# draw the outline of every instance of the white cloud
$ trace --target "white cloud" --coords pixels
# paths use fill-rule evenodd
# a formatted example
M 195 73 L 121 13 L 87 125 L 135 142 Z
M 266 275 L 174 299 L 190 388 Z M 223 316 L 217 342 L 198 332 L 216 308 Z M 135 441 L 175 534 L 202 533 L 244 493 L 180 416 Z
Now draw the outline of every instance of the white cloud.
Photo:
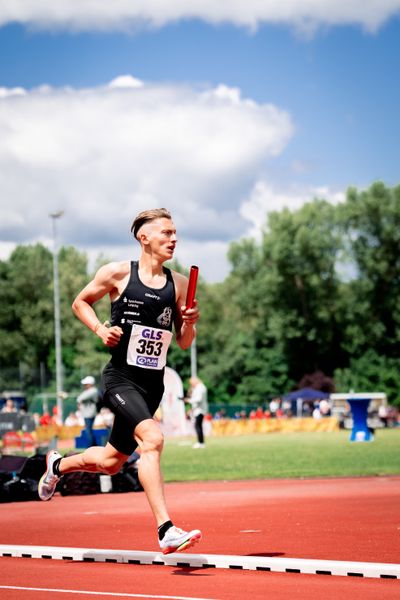
M 127 0 L 2 0 L 0 7 L 0 25 L 12 22 L 18 22 L 41 28 L 59 28 L 77 31 L 84 30 L 126 30 L 131 31 L 144 26 L 160 27 L 169 23 L 185 19 L 197 18 L 213 24 L 228 23 L 253 29 L 264 23 L 285 24 L 301 30 L 312 30 L 319 26 L 332 25 L 357 24 L 370 31 L 374 31 L 400 11 L 400 0 L 310 0 L 220 0 Z
M 294 185 L 285 189 L 278 189 L 259 179 L 255 184 L 248 198 L 241 205 L 239 214 L 251 224 L 245 233 L 246 236 L 252 236 L 259 240 L 265 227 L 268 213 L 275 211 L 280 211 L 287 207 L 290 210 L 297 210 L 304 204 L 316 198 L 324 199 L 334 204 L 345 201 L 345 193 L 341 190 L 334 190 L 327 186 L 298 186 Z
M 0 99 L 12 96 L 22 96 L 26 94 L 26 92 L 23 88 L 19 87 L 11 88 L 0 87 Z
M 119 76 L 110 82 L 109 87 L 112 88 L 136 88 L 143 87 L 143 82 L 135 78 L 130 75 L 123 75 Z
M 66 213 L 59 222 L 60 241 L 90 252 L 97 248 L 111 258 L 126 258 L 132 251 L 131 222 L 137 211 L 156 206 L 165 206 L 171 210 L 177 225 L 180 238 L 177 256 L 182 262 L 196 262 L 196 251 L 205 277 L 211 280 L 222 279 L 226 273 L 225 253 L 229 241 L 242 235 L 246 224 L 239 211 L 244 189 L 251 188 L 263 163 L 282 152 L 294 133 L 290 114 L 273 105 L 261 104 L 241 97 L 240 90 L 220 86 L 215 89 L 195 89 L 185 86 L 145 84 L 126 74 L 105 87 L 79 90 L 68 88 L 54 89 L 47 86 L 17 94 L 5 92 L 0 97 L 0 238 L 4 243 L 28 243 L 51 238 L 50 212 L 62 208 Z

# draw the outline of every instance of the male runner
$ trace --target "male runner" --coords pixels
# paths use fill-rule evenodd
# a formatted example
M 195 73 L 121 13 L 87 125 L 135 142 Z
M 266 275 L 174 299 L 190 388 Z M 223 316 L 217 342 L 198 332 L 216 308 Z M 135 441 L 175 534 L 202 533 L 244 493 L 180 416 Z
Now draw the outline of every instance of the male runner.
M 110 348 L 111 359 L 103 371 L 102 384 L 105 402 L 109 404 L 115 415 L 113 428 L 108 442 L 105 447 L 94 446 L 79 454 L 63 458 L 55 449 L 47 454 L 47 469 L 39 483 L 39 495 L 42 500 L 48 500 L 53 496 L 58 481 L 63 474 L 76 471 L 98 472 L 112 475 L 117 473 L 138 445 L 140 449 L 139 476 L 158 527 L 159 544 L 164 554 L 188 548 L 201 539 L 201 532 L 197 530 L 186 532 L 174 526 L 167 511 L 160 462 L 164 436 L 153 416 L 161 401 L 164 389 L 163 378 L 167 352 L 172 336 L 172 327 L 174 323 L 177 343 L 183 349 L 189 348 L 195 336 L 195 324 L 200 316 L 196 301 L 191 309 L 186 309 L 185 302 L 188 283 L 187 277 L 163 267 L 163 263 L 172 259 L 177 241 L 176 230 L 169 212 L 163 208 L 143 211 L 134 219 L 131 230 L 142 246 L 139 262 L 114 262 L 100 268 L 93 279 L 78 295 L 72 305 L 75 315 Z M 109 327 L 101 324 L 92 306 L 108 293 L 111 304 L 111 321 Z

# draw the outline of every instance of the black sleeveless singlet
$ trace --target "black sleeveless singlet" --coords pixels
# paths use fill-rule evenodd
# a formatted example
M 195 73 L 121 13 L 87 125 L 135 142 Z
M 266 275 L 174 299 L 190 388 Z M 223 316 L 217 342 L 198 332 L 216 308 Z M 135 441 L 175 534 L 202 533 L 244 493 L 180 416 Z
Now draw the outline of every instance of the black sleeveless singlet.
M 157 333 L 153 330 L 161 330 L 172 331 L 172 326 L 175 318 L 176 308 L 175 286 L 170 269 L 163 268 L 167 279 L 163 288 L 157 289 L 151 288 L 142 283 L 139 277 L 137 261 L 132 261 L 130 278 L 126 287 L 118 299 L 111 304 L 111 325 L 121 327 L 124 332 L 117 346 L 110 349 L 111 355 L 111 363 L 114 367 L 128 369 L 133 377 L 137 374 L 143 375 L 143 371 L 154 371 L 151 367 L 152 361 L 156 362 L 158 347 Z M 147 370 L 133 364 L 128 364 L 127 359 L 128 347 L 132 330 L 136 326 L 144 326 L 152 329 L 144 330 L 145 337 L 140 343 L 138 351 L 143 353 L 143 361 L 147 359 Z
M 133 433 L 137 425 L 144 420 L 151 419 L 160 404 L 164 390 L 164 366 L 166 354 L 172 333 L 172 327 L 176 313 L 176 299 L 174 283 L 170 269 L 164 268 L 167 283 L 160 289 L 149 288 L 140 281 L 138 271 L 138 262 L 134 261 L 131 265 L 131 273 L 127 286 L 118 299 L 111 304 L 111 325 L 122 327 L 123 333 L 117 346 L 110 348 L 111 360 L 104 368 L 102 378 L 102 385 L 104 404 L 110 408 L 115 416 L 112 430 L 108 442 L 118 451 L 129 456 L 137 446 Z

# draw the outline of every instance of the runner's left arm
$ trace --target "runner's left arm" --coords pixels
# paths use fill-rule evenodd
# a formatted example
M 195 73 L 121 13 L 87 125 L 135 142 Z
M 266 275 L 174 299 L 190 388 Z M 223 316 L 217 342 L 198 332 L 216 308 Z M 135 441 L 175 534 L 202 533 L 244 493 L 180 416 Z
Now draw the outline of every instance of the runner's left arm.
M 188 278 L 181 274 L 175 272 L 173 273 L 176 292 L 176 312 L 175 323 L 176 339 L 180 348 L 185 349 L 190 347 L 196 335 L 196 328 L 195 326 L 200 316 L 197 300 L 195 299 L 192 308 L 188 309 L 185 305 L 188 282 Z

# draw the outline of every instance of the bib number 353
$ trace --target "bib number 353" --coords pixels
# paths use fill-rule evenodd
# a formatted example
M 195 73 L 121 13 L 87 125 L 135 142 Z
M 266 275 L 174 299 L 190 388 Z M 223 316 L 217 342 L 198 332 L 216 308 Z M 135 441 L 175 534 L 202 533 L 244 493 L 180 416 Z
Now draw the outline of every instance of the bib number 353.
M 170 331 L 137 325 L 133 325 L 127 352 L 127 363 L 142 368 L 159 370 L 165 367 L 167 352 L 173 335 Z

